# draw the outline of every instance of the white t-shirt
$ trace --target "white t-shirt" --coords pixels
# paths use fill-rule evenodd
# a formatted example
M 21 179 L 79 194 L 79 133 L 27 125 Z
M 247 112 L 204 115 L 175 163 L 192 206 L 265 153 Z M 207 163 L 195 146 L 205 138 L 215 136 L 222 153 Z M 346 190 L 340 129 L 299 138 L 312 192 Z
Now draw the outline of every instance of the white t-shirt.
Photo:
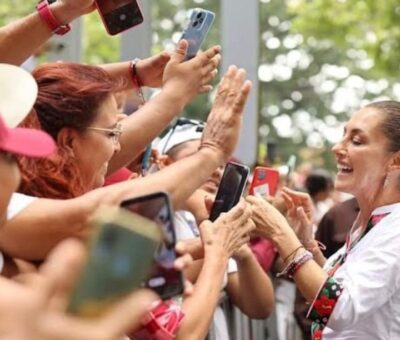
M 9 220 L 11 219 L 37 199 L 37 197 L 29 196 L 23 194 L 17 193 L 13 193 L 9 204 L 7 210 L 7 219 Z
M 391 211 L 391 213 L 374 226 L 350 251 L 345 262 L 335 273 L 333 277 L 342 283 L 344 288 L 323 331 L 323 339 L 330 340 L 358 339 L 367 340 L 373 340 L 377 339 L 388 340 L 400 339 L 400 203 L 382 207 L 375 210 L 373 214 L 381 214 Z M 323 269 L 329 269 L 333 258 L 344 252 L 344 248 L 342 248 L 328 260 Z

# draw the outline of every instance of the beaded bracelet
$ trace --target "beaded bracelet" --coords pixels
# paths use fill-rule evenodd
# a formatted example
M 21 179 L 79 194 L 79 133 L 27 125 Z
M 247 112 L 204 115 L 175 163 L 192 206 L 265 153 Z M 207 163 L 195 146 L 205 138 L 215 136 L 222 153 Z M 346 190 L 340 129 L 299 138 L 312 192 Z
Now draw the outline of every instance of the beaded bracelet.
M 279 278 L 279 277 L 286 276 L 292 278 L 294 274 L 303 264 L 312 259 L 313 259 L 313 254 L 307 250 L 301 254 L 300 255 L 295 257 L 282 271 L 275 276 Z
M 304 247 L 305 246 L 301 245 L 299 246 L 288 255 L 283 259 L 283 263 L 285 263 L 291 256 L 296 254 L 299 249 L 304 248 Z
M 287 275 L 289 278 L 293 278 L 294 275 L 298 270 L 301 266 L 310 260 L 312 260 L 314 256 L 313 255 L 311 252 L 307 251 L 304 253 L 303 253 L 301 257 L 298 261 L 293 268 L 293 269 L 288 271 Z

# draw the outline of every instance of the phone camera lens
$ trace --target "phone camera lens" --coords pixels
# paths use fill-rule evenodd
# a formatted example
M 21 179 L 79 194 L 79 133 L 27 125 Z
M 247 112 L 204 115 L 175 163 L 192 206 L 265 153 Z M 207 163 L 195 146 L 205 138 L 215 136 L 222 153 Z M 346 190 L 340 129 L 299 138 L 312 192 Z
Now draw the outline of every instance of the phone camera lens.
M 199 21 L 200 24 L 202 24 L 204 20 L 203 18 L 200 18 Z
M 201 12 L 197 14 L 196 18 L 198 19 L 202 17 L 202 12 Z
M 196 21 L 193 23 L 193 27 L 196 27 L 198 25 L 198 21 Z

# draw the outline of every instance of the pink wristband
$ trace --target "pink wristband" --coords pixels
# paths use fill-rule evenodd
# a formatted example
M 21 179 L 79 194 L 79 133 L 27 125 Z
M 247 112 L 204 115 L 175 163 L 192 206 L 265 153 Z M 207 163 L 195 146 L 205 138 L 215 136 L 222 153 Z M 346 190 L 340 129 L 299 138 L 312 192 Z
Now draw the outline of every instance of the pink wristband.
M 36 7 L 37 10 L 41 18 L 46 24 L 52 32 L 58 35 L 63 35 L 70 31 L 70 25 L 67 24 L 65 25 L 60 24 L 57 19 L 50 10 L 48 1 L 44 0 L 44 1 L 39 2 Z

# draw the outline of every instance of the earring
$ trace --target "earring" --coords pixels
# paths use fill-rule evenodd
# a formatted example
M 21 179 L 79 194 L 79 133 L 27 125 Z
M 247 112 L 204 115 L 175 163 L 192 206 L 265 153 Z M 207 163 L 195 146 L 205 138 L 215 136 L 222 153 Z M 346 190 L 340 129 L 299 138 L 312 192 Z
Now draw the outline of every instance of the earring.
M 383 183 L 383 188 L 387 188 L 387 187 L 389 184 L 391 179 L 389 174 L 388 173 L 385 177 L 384 184 Z

